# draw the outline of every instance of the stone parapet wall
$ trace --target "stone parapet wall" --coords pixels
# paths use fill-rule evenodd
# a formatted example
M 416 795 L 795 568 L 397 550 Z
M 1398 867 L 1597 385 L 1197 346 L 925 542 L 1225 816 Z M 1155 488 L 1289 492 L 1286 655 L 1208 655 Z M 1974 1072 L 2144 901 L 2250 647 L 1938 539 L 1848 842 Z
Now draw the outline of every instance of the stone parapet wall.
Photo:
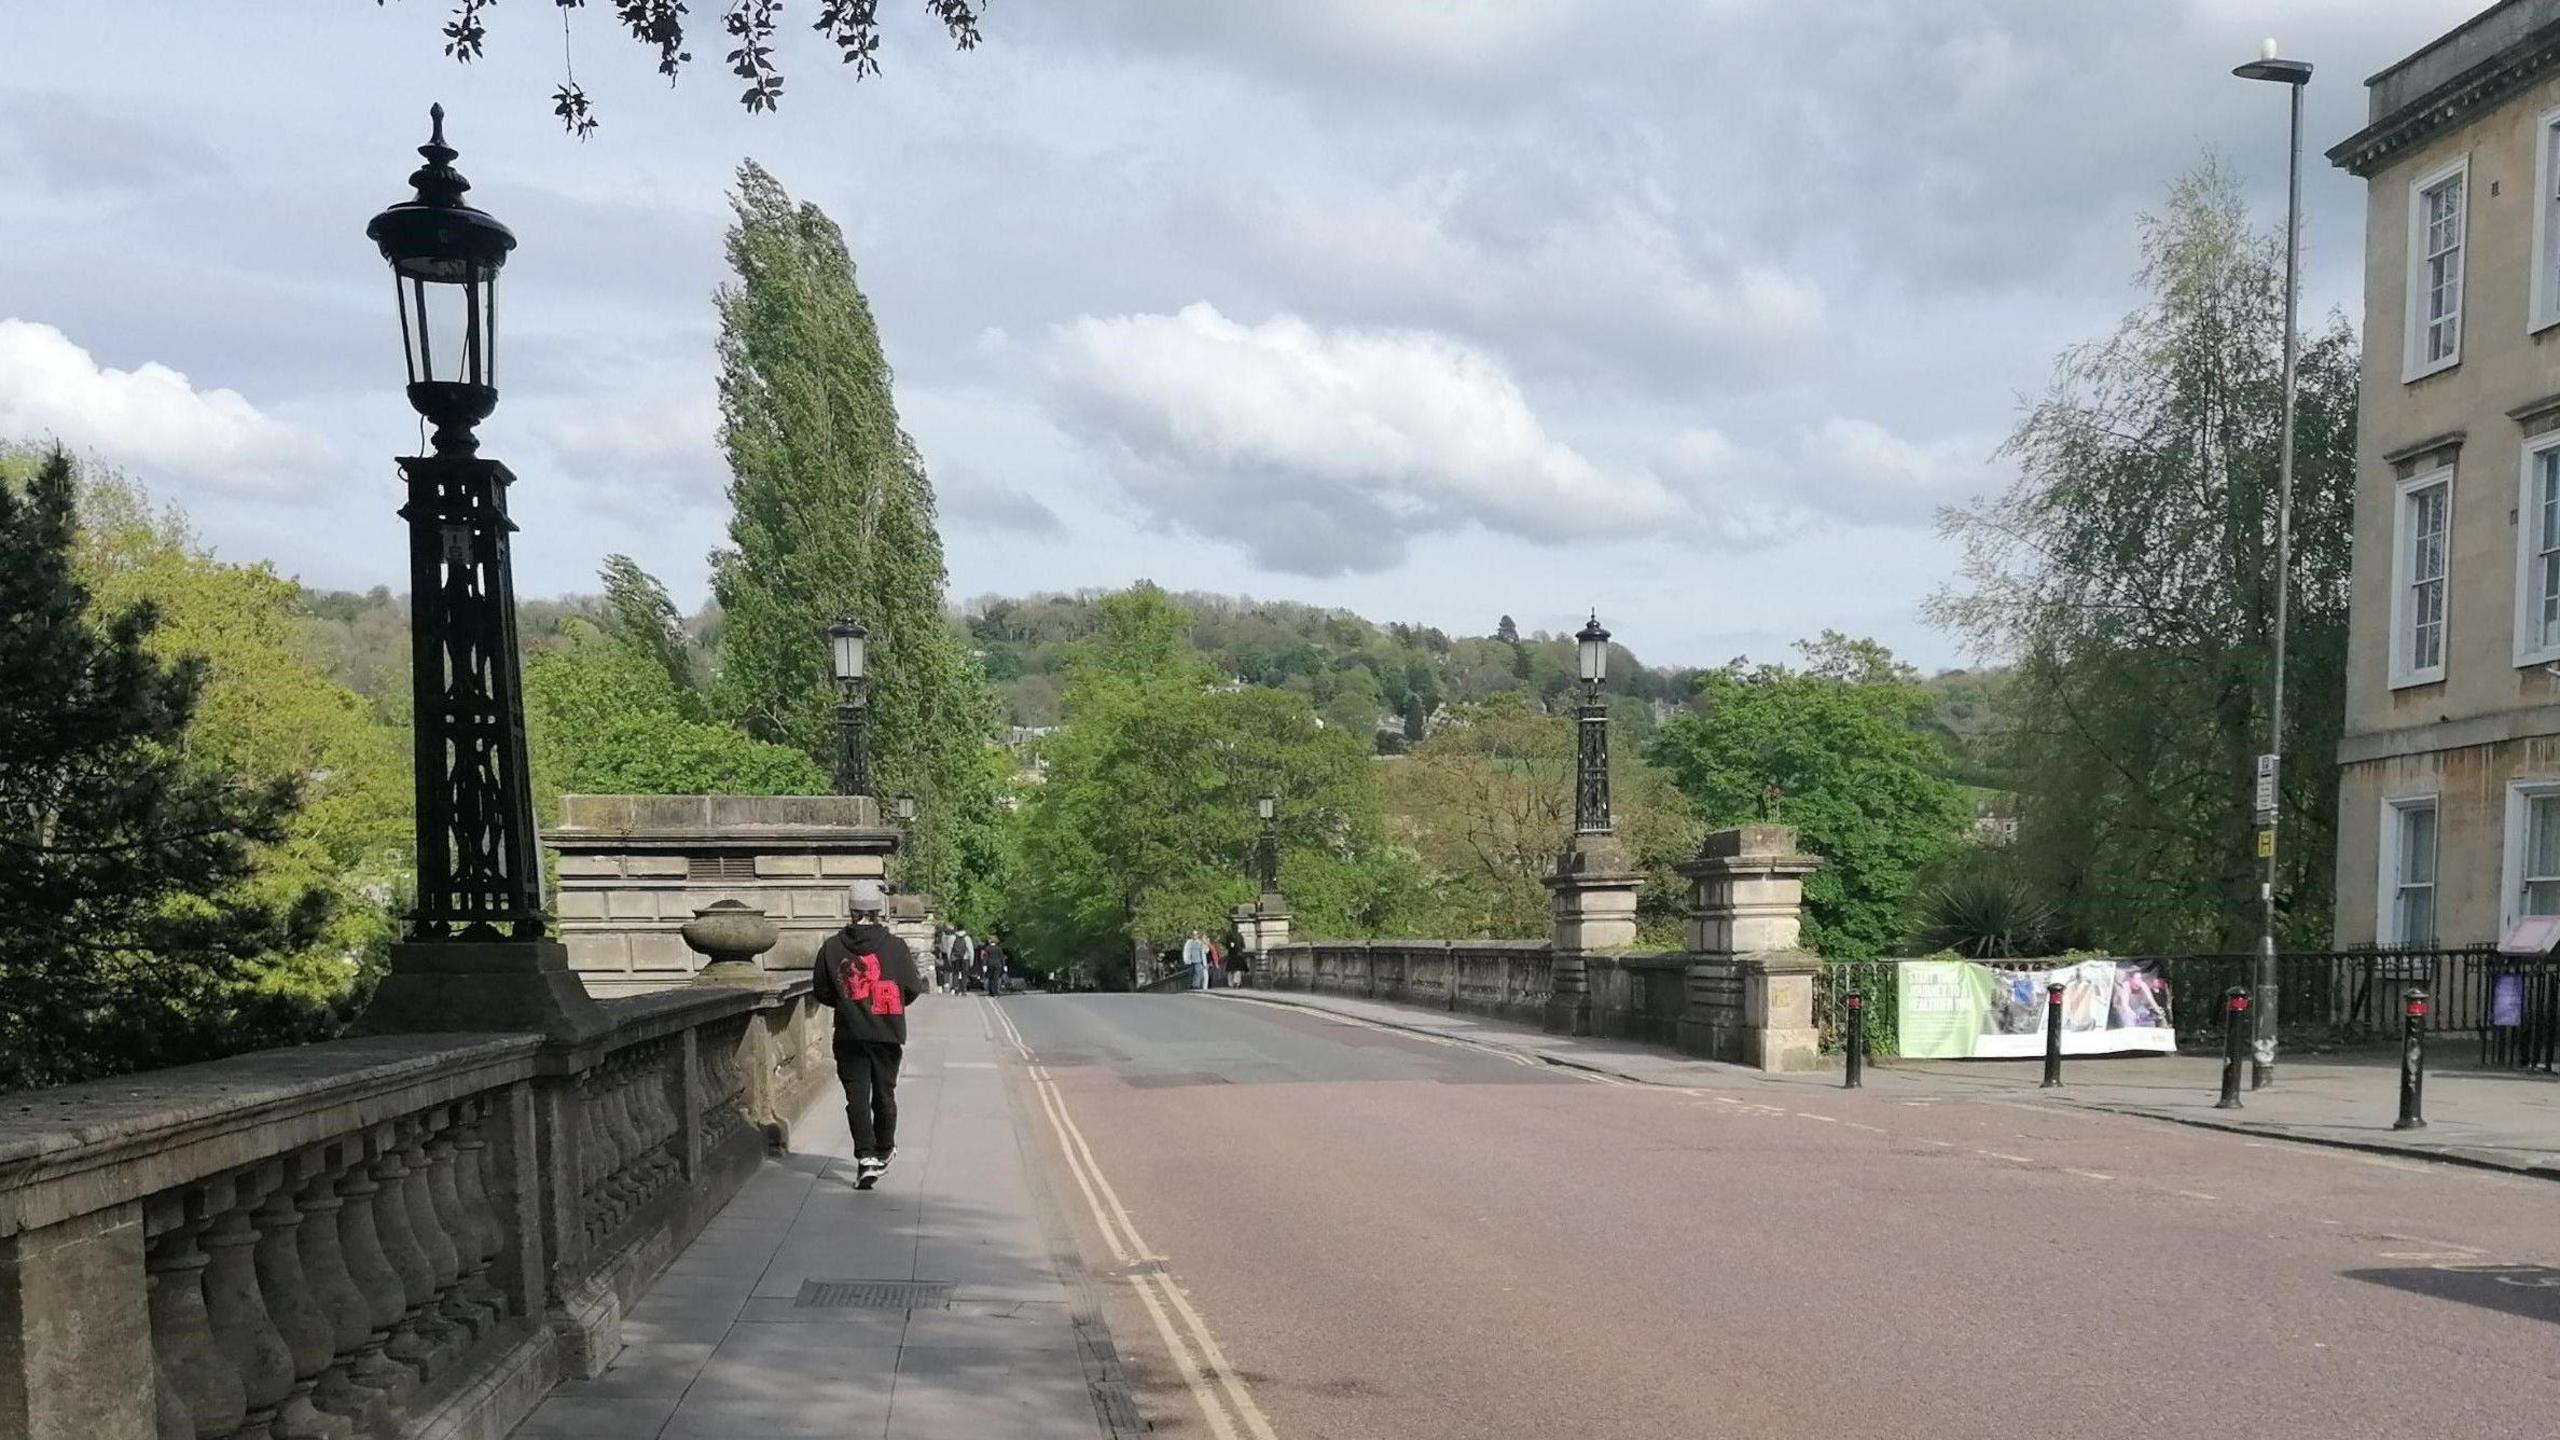
M 880 823 L 875 800 L 859 796 L 568 796 L 562 797 L 561 822 L 542 837 L 558 854 L 558 883 L 554 906 L 571 966 L 598 998 L 661 990 L 686 983 L 703 964 L 678 933 L 699 909 L 730 899 L 761 910 L 775 923 L 781 938 L 757 962 L 775 975 L 806 972 L 822 940 L 845 922 L 845 889 L 856 878 L 882 879 L 903 835 Z
M 824 1078 L 830 1024 L 801 986 L 718 987 L 605 1002 L 611 1029 L 596 1042 L 571 1046 L 523 1035 L 427 1034 L 340 1040 L 15 1096 L 0 1123 L 0 1434 L 15 1440 L 215 1440 L 235 1436 L 504 1436 L 559 1379 L 598 1372 L 618 1347 L 621 1309 L 730 1197 Z

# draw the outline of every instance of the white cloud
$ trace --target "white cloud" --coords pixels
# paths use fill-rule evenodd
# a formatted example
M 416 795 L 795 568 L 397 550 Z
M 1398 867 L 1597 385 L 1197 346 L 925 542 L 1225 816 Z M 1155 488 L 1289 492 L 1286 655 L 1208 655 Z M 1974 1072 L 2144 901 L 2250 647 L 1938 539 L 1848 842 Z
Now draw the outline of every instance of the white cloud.
M 1117 446 L 1132 463 L 1123 478 L 1160 519 L 1242 543 L 1271 568 L 1317 575 L 1376 568 L 1400 558 L 1406 538 L 1476 525 L 1527 537 L 1552 539 L 1637 533 L 1673 517 L 1681 503 L 1658 479 L 1643 471 L 1607 471 L 1549 434 L 1519 388 L 1491 356 L 1442 336 L 1414 331 L 1321 328 L 1288 314 L 1247 326 L 1199 302 L 1176 313 L 1082 318 L 1055 331 L 1051 368 L 1065 422 Z
M 1987 466 L 1988 444 L 1970 437 L 1947 437 L 1923 443 L 1909 440 L 1868 419 L 1834 416 L 1803 436 L 1799 445 L 1814 483 L 1809 500 L 1871 519 L 1916 519 L 1934 514 L 1937 508 L 1980 491 L 1995 475 Z
M 243 495 L 273 496 L 288 492 L 296 481 L 320 478 L 337 466 L 335 452 L 317 433 L 265 414 L 234 389 L 196 387 L 184 374 L 156 362 L 125 371 L 103 365 L 50 324 L 0 318 L 0 437 L 54 441 L 139 472 L 147 479 L 165 479 Z

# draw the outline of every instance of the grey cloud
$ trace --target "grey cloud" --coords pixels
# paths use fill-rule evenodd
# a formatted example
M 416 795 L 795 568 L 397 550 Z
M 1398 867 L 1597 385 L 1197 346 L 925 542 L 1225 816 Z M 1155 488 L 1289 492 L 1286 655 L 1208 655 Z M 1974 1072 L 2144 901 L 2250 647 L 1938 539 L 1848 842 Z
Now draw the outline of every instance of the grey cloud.
M 33 187 L 65 198 L 87 198 L 158 187 L 174 182 L 223 174 L 224 166 L 212 148 L 193 135 L 112 113 L 75 94 L 24 90 L 16 94 L 0 94 L 0 180 L 14 173 L 31 178 Z
M 1063 522 L 1046 503 L 1018 489 L 992 484 L 944 485 L 939 492 L 940 508 L 945 515 L 988 530 L 1037 537 L 1055 536 L 1064 532 Z

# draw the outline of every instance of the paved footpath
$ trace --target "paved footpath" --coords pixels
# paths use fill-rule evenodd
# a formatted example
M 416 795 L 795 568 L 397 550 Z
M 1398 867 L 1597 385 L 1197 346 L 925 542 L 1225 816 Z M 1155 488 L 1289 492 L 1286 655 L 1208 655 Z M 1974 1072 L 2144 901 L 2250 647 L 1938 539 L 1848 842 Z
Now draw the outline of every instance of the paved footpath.
M 808 1436 L 1005 1440 L 1109 1435 L 1094 1397 L 1118 1364 L 1042 1225 L 1039 1192 L 1009 1109 L 989 1007 L 983 1002 L 938 996 L 912 1011 L 896 1164 L 875 1191 L 856 1191 L 841 1092 L 832 1084 L 792 1125 L 793 1152 L 772 1158 L 627 1315 L 623 1350 L 602 1377 L 561 1387 L 514 1432 L 518 1440 L 587 1436 L 629 1440 L 748 1440 Z M 920 1296 L 898 1290 L 918 1281 L 950 1287 Z
M 2218 1110 L 2219 1058 L 2185 1055 L 2068 1059 L 2061 1090 L 2041 1090 L 2041 1061 L 1875 1062 L 1866 1069 L 1868 1087 L 1896 1095 L 1989 1098 L 2074 1106 L 2276 1138 L 2471 1165 L 2560 1180 L 2560 1080 L 2520 1073 L 2438 1069 L 2426 1078 L 2425 1129 L 2394 1131 L 2398 1100 L 2398 1061 L 2282 1060 L 2275 1089 L 2245 1093 L 2241 1110 Z M 1225 991 L 1228 998 L 1303 1006 L 1419 1033 L 1534 1057 L 1547 1063 L 1647 1084 L 1700 1088 L 1752 1083 L 1796 1089 L 1839 1085 L 1838 1071 L 1772 1077 L 1632 1042 L 1554 1036 L 1529 1028 L 1462 1014 L 1337 996 L 1265 991 Z

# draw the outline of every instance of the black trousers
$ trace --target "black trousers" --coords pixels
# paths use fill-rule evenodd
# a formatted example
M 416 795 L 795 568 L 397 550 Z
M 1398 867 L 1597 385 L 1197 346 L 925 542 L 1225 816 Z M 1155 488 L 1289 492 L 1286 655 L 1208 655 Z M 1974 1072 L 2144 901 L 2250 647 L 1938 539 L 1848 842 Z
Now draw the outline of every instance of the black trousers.
M 903 1050 L 902 1044 L 842 1040 L 835 1045 L 835 1058 L 840 1082 L 845 1093 L 850 1130 L 858 1159 L 885 1155 L 894 1148 L 897 1117 L 895 1092 Z

